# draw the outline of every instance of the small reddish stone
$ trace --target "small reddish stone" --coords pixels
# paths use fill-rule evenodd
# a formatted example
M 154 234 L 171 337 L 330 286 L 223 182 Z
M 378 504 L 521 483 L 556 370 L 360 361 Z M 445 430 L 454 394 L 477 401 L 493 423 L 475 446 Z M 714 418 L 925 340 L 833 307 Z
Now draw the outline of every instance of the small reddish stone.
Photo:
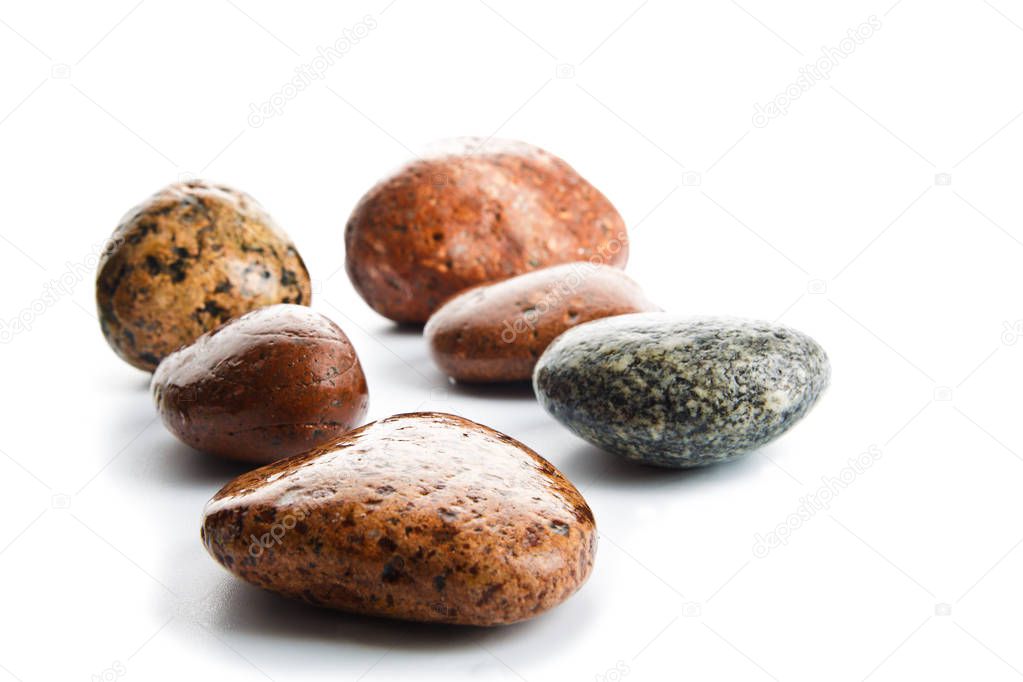
M 354 209 L 346 228 L 346 269 L 357 291 L 379 314 L 399 322 L 425 322 L 433 311 L 449 297 L 469 287 L 561 263 L 596 258 L 609 265 L 624 267 L 627 260 L 628 240 L 624 222 L 609 200 L 560 158 L 526 143 L 471 139 L 450 140 L 436 154 L 412 161 L 371 189 Z
M 400 619 L 486 626 L 529 619 L 560 604 L 579 589 L 591 573 L 598 537 L 592 512 L 578 490 L 551 463 L 507 435 L 460 417 L 435 412 L 395 415 L 359 428 L 314 451 L 248 472 L 224 486 L 205 507 L 201 536 L 209 554 L 232 573 L 256 586 L 316 605 L 347 611 Z
M 158 367 L 152 379 L 152 394 L 165 426 L 180 440 L 196 449 L 232 459 L 263 463 L 307 451 L 330 440 L 362 423 L 368 408 L 368 390 L 361 364 L 346 335 L 334 322 L 305 306 L 280 304 L 251 312 L 201 336 L 195 343 L 171 354 Z
M 578 262 L 538 270 L 492 284 L 479 286 L 455 296 L 434 313 L 424 330 L 433 358 L 440 369 L 452 378 L 466 382 L 494 382 L 528 380 L 539 357 L 551 342 L 567 329 L 591 320 L 629 313 L 659 311 L 659 307 L 649 301 L 635 282 L 618 269 L 586 262 Z

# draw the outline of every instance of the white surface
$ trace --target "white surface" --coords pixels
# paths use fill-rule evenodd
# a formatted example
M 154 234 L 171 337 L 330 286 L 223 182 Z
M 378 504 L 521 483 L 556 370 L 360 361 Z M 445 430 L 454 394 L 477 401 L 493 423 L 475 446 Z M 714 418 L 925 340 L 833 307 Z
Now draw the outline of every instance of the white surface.
M 948 2 L 770 3 L 520 3 L 470 0 L 433 6 L 407 0 L 356 3 L 126 2 L 5 3 L 0 12 L 0 236 L 2 320 L 13 319 L 71 266 L 70 288 L 33 313 L 31 329 L 1 346 L 0 680 L 139 679 L 516 679 L 1015 679 L 1022 671 L 1023 437 L 1019 427 L 1023 270 L 1021 183 L 1023 10 L 1006 0 Z M 424 408 L 454 412 L 507 432 L 546 455 L 583 490 L 597 516 L 602 537 L 594 575 L 578 595 L 534 622 L 486 631 L 401 625 L 312 610 L 259 592 L 232 578 L 206 555 L 197 536 L 201 505 L 237 470 L 182 447 L 155 421 L 145 376 L 122 363 L 105 345 L 94 317 L 93 272 L 78 269 L 128 208 L 185 172 L 229 183 L 251 192 L 294 238 L 318 283 L 314 306 L 344 326 L 362 356 L 372 391 L 371 418 Z M 448 389 L 417 335 L 395 330 L 356 296 L 341 268 L 343 224 L 358 197 L 384 173 L 438 137 L 495 134 L 540 144 L 568 160 L 617 204 L 633 233 L 631 273 L 655 300 L 671 310 L 780 319 L 815 336 L 831 354 L 834 382 L 822 403 L 791 433 L 741 462 L 685 474 L 629 467 L 573 438 L 522 392 Z M 247 125 L 251 103 L 262 102 L 365 14 L 377 25 L 319 80 L 256 129 Z M 872 14 L 881 27 L 766 127 L 753 126 L 754 103 L 765 103 Z M 879 457 L 763 558 L 754 557 L 755 536 L 769 533 L 872 445 Z M 558 64 L 572 65 L 574 77 L 555 78 Z

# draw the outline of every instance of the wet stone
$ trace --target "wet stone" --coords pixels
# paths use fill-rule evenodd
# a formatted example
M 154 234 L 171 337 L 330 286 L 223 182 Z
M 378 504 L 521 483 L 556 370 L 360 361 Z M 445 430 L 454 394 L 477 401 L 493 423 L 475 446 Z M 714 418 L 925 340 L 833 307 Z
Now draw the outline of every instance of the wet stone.
M 593 515 L 579 492 L 554 466 L 514 439 L 464 418 L 440 413 L 414 413 L 393 416 L 361 427 L 311 452 L 265 466 L 229 482 L 206 506 L 201 534 L 208 552 L 229 571 L 252 584 L 308 603 L 353 612 L 410 620 L 492 626 L 531 618 L 561 603 L 580 588 L 591 572 L 597 542 Z
M 165 358 L 152 377 L 151 390 L 158 411 L 166 427 L 181 441 L 202 451 L 227 458 L 263 464 L 302 452 L 327 442 L 361 424 L 367 412 L 369 399 L 366 379 L 356 351 L 337 324 L 306 306 L 280 304 L 253 311 L 230 321 Z
M 619 269 L 587 262 L 577 262 L 538 270 L 492 284 L 479 286 L 455 296 L 432 315 L 424 330 L 434 361 L 448 376 L 463 382 L 496 382 L 529 380 L 537 359 L 554 339 L 569 328 L 592 320 L 621 314 L 660 310 L 644 296 L 639 286 Z

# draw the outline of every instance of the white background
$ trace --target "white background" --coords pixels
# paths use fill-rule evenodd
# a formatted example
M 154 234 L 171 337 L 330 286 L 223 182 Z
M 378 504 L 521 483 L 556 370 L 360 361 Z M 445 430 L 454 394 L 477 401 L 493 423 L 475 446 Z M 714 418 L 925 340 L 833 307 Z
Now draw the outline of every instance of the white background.
M 105 3 L 4 3 L 0 12 L 0 320 L 24 317 L 32 326 L 0 346 L 0 510 L 0 680 L 180 679 L 184 676 L 223 680 L 552 679 L 1013 679 L 1022 675 L 1023 443 L 1017 386 L 1023 365 L 1021 180 L 1023 9 L 1008 0 L 817 3 L 720 2 L 520 3 L 502 1 L 321 3 L 128 1 Z M 294 238 L 316 282 L 314 307 L 343 325 L 361 355 L 371 387 L 371 419 L 422 408 L 454 412 L 504 431 L 544 454 L 580 487 L 597 515 L 601 539 L 594 575 L 576 597 L 533 622 L 487 630 L 406 625 L 315 610 L 258 591 L 232 578 L 204 553 L 198 531 L 202 504 L 239 470 L 181 446 L 156 422 L 145 375 L 121 362 L 105 345 L 95 318 L 92 256 L 125 211 L 164 185 L 189 174 L 229 183 L 253 194 Z M 431 364 L 421 339 L 375 315 L 353 291 L 343 271 L 342 229 L 353 204 L 374 181 L 438 138 L 471 134 L 525 139 L 564 157 L 617 204 L 632 233 L 631 274 L 668 310 L 780 320 L 814 335 L 831 354 L 834 381 L 820 405 L 788 435 L 740 462 L 686 473 L 628 466 L 573 437 L 541 411 L 527 391 L 451 388 Z M 368 14 L 377 25 L 319 80 L 258 127 L 249 126 L 250 105 L 266 101 L 317 54 Z M 754 127 L 751 115 L 873 14 L 881 26 L 765 127 Z M 876 445 L 879 458 L 840 487 L 828 506 L 803 519 L 790 516 L 855 457 Z M 754 539 L 792 521 L 788 542 L 758 559 Z M 68 288 L 40 304 L 48 281 L 63 278 Z

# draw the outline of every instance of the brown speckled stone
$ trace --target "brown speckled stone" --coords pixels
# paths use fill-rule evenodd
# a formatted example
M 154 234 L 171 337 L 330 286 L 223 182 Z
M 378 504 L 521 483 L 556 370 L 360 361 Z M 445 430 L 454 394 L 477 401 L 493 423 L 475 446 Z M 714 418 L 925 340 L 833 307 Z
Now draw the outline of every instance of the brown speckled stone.
M 166 427 L 183 442 L 197 449 L 228 458 L 263 463 L 311 450 L 362 423 L 368 408 L 368 390 L 363 370 L 355 351 L 343 331 L 331 320 L 305 306 L 280 304 L 253 311 L 199 337 L 196 342 L 169 355 L 154 372 L 151 386 L 155 403 Z
M 239 191 L 201 181 L 172 184 L 127 213 L 111 237 L 116 246 L 101 257 L 97 278 L 97 303 L 102 332 L 111 346 L 127 363 L 151 372 L 163 357 L 225 321 L 257 308 L 276 303 L 310 304 L 310 282 L 306 267 L 287 236 L 252 198 Z
M 319 449 L 248 472 L 226 485 L 206 506 L 201 536 L 209 553 L 232 573 L 257 586 L 314 604 L 359 613 L 411 620 L 493 626 L 527 619 L 552 608 L 574 593 L 590 574 L 597 542 L 593 515 L 579 492 L 554 466 L 514 439 L 461 417 L 436 412 L 396 415 L 360 428 Z
M 591 320 L 628 313 L 656 311 L 661 309 L 648 301 L 637 284 L 619 269 L 583 262 L 560 265 L 524 274 L 499 282 L 470 289 L 452 298 L 432 315 L 424 330 L 433 358 L 442 371 L 451 377 L 463 382 L 497 382 L 529 379 L 538 358 L 554 339 L 569 328 Z
M 597 257 L 605 264 L 623 267 L 627 259 L 628 241 L 624 223 L 610 202 L 563 160 L 529 144 L 492 140 L 477 150 L 482 141 L 471 138 L 449 141 L 438 153 L 410 162 L 370 190 L 357 205 L 346 227 L 346 268 L 355 288 L 378 313 L 398 322 L 425 322 L 433 311 L 449 297 L 473 285 L 500 280 L 538 268 Z

